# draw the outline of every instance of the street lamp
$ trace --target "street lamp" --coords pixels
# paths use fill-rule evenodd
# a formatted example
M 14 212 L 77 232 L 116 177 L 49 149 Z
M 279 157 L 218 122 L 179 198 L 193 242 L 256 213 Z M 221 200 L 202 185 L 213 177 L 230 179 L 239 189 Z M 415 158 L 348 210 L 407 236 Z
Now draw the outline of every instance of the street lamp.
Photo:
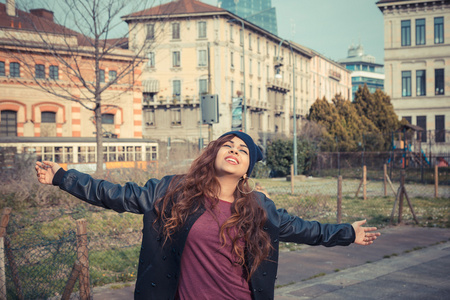
M 297 139 L 296 108 L 295 90 L 296 86 L 295 71 L 296 66 L 294 54 L 292 46 L 290 42 L 291 41 L 285 41 L 288 43 L 291 51 L 293 62 L 292 79 L 293 77 L 293 151 L 294 175 L 298 175 L 297 170 Z M 277 57 L 279 60 L 280 56 L 280 48 L 282 44 L 285 40 L 284 39 L 280 41 L 278 49 L 278 55 Z M 277 74 L 278 75 L 281 77 L 281 75 Z
M 243 63 L 243 101 L 244 115 L 242 119 L 243 121 L 243 130 L 246 134 L 247 130 L 247 126 L 246 117 L 247 113 L 246 96 L 246 84 L 245 63 L 245 47 L 244 42 L 245 38 L 244 34 L 245 28 L 243 20 L 239 19 L 231 19 L 226 22 L 228 23 L 235 23 L 240 22 L 242 27 L 242 43 Z

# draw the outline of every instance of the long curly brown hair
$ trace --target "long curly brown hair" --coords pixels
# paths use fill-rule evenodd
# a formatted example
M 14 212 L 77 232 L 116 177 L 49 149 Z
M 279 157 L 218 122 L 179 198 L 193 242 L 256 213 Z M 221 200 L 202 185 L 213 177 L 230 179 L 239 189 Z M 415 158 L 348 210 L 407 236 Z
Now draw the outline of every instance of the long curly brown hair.
M 232 139 L 235 135 L 226 135 L 210 143 L 203 152 L 192 164 L 187 174 L 175 176 L 169 185 L 167 194 L 161 198 L 157 200 L 155 207 L 158 217 L 155 223 L 159 220 L 163 223 L 162 232 L 166 242 L 184 224 L 189 216 L 203 207 L 208 207 L 206 201 L 212 201 L 212 208 L 219 203 L 220 185 L 216 176 L 215 165 L 216 156 L 221 146 Z M 269 234 L 262 229 L 267 219 L 266 211 L 259 205 L 255 194 L 250 187 L 247 178 L 239 181 L 238 187 L 234 192 L 234 201 L 231 207 L 231 217 L 220 227 L 220 239 L 224 246 L 228 237 L 231 241 L 233 254 L 236 258 L 236 263 L 244 268 L 248 281 L 259 265 L 269 256 L 272 249 Z M 251 267 L 249 270 L 246 263 L 246 257 L 251 258 Z M 234 238 L 230 233 L 235 233 Z

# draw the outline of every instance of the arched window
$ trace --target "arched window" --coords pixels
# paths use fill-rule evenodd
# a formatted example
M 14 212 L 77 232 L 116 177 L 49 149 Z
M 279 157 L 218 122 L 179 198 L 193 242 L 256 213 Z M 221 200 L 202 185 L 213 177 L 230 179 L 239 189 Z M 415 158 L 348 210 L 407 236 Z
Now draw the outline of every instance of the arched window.
M 7 136 L 17 136 L 17 113 L 16 111 L 8 110 L 3 110 L 2 112 L 1 110 L 0 129 L 0 136 L 4 137 Z
M 111 136 L 115 134 L 115 119 L 114 121 L 115 115 L 113 114 L 105 113 L 103 114 L 102 115 L 102 124 L 103 134 L 107 136 Z

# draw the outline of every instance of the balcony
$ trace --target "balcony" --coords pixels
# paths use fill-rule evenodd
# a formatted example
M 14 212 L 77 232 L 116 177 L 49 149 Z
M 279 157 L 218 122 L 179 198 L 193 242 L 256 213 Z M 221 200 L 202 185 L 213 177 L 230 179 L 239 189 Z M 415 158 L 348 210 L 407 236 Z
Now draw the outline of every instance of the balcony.
M 289 83 L 284 82 L 280 79 L 273 78 L 269 78 L 267 83 L 266 86 L 269 89 L 281 92 L 281 93 L 285 93 L 289 92 L 291 88 Z

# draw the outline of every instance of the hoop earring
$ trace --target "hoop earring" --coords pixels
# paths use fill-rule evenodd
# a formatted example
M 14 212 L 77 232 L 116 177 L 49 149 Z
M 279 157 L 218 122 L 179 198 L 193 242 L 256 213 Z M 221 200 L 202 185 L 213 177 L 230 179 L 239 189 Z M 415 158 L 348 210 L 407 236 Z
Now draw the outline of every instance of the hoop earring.
M 251 178 L 250 177 L 246 177 L 245 179 L 242 177 L 241 177 L 238 182 L 237 187 L 238 191 L 242 193 L 243 194 L 248 194 L 252 193 L 255 189 L 256 185 L 255 181 Z M 253 187 L 251 191 L 247 192 L 242 191 L 239 187 L 239 182 L 240 184 L 241 180 L 246 180 L 249 179 L 252 181 L 253 185 Z

